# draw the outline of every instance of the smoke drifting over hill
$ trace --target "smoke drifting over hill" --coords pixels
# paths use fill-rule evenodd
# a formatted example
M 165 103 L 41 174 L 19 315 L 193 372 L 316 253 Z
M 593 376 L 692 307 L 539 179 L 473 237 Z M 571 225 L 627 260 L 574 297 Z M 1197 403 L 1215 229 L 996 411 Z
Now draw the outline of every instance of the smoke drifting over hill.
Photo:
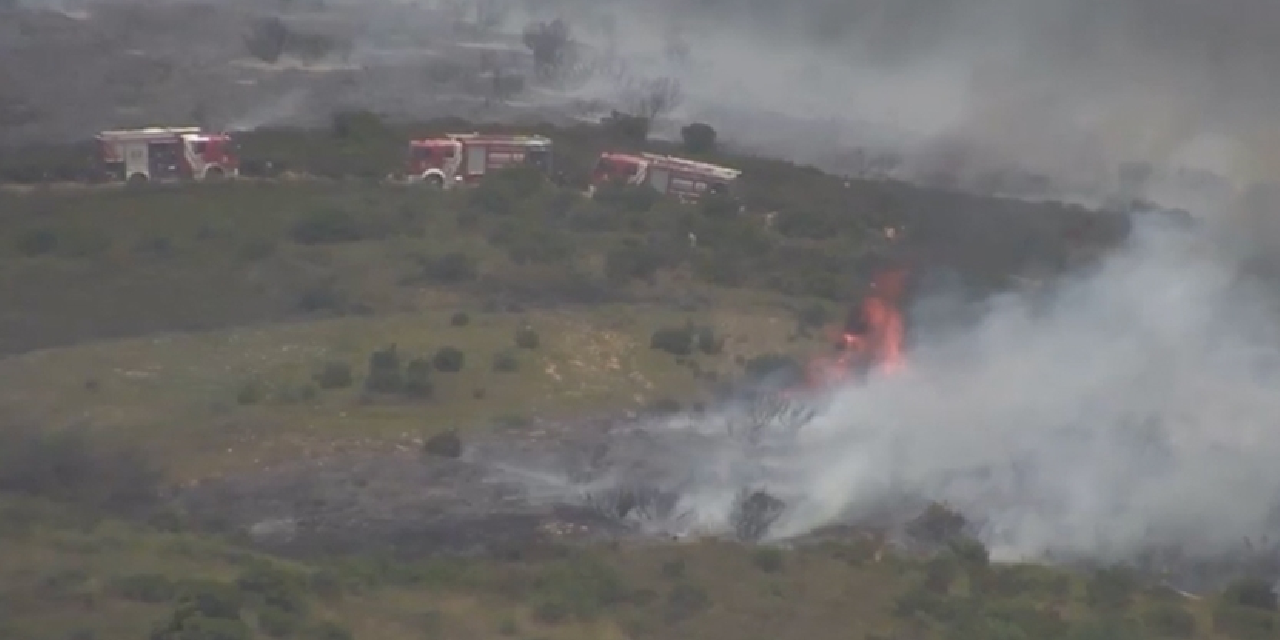
M 1280 47 L 1269 34 L 1280 21 L 1280 5 L 1255 0 L 1193 1 L 950 0 L 942 2 L 870 0 L 772 3 L 726 0 L 669 0 L 655 3 L 542 1 L 536 15 L 562 15 L 574 22 L 581 37 L 649 72 L 682 78 L 688 94 L 684 114 L 726 123 L 725 130 L 803 155 L 819 153 L 805 146 L 843 141 L 906 141 L 912 152 L 907 171 L 917 174 L 948 172 L 969 183 L 992 171 L 1017 169 L 1051 175 L 1064 188 L 1081 192 L 1114 186 L 1116 168 L 1124 161 L 1145 161 L 1217 172 L 1241 184 L 1275 178 L 1280 169 L 1273 152 L 1276 131 L 1271 122 L 1280 94 L 1267 71 L 1280 65 Z M 827 119 L 824 132 L 799 145 L 797 128 L 778 127 L 774 138 L 762 133 L 760 114 L 770 112 L 798 118 Z M 686 60 L 662 55 L 676 43 L 689 47 Z
M 905 373 L 845 388 L 804 425 L 771 424 L 748 439 L 732 429 L 737 408 L 703 417 L 684 417 L 643 428 L 643 437 L 616 440 L 597 462 L 600 473 L 571 483 L 556 472 L 526 475 L 543 496 L 577 489 L 593 495 L 622 487 L 630 504 L 649 494 L 658 512 L 645 514 L 649 524 L 668 532 L 733 534 L 744 496 L 760 490 L 786 504 L 767 532 L 775 540 L 803 536 L 834 524 L 904 522 L 929 501 L 945 502 L 962 511 L 998 558 L 1130 562 L 1154 551 L 1173 553 L 1174 565 L 1219 559 L 1240 551 L 1246 539 L 1257 546 L 1280 530 L 1280 440 L 1273 417 L 1280 414 L 1280 340 L 1274 296 L 1260 280 L 1244 275 L 1236 251 L 1210 234 L 1196 234 L 1156 222 L 1142 225 L 1127 250 L 1051 292 L 990 299 L 979 323 L 969 329 L 944 333 L 923 330 Z

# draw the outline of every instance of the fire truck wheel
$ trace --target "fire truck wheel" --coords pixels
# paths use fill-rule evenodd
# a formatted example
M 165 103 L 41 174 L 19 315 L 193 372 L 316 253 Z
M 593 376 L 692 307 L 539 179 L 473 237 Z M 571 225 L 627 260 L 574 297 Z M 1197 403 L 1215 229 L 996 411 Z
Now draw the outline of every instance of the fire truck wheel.
M 148 178 L 145 174 L 139 173 L 135 173 L 130 175 L 126 182 L 130 185 L 140 185 L 144 184 L 148 182 Z
M 437 188 L 443 188 L 445 182 L 442 176 L 435 174 L 425 176 L 424 181 L 430 187 Z
M 226 177 L 223 169 L 219 167 L 211 167 L 205 173 L 205 179 L 208 181 L 219 181 Z

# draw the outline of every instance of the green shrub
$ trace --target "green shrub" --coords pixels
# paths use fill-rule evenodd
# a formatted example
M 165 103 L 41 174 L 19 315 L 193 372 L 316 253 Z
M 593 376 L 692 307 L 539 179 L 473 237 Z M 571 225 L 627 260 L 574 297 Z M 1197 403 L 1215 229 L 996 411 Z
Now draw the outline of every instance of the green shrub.
M 798 361 L 789 356 L 777 354 L 763 354 L 747 360 L 744 364 L 745 373 L 752 378 L 765 378 L 775 376 L 799 376 L 802 368 Z
M 477 261 L 469 255 L 459 252 L 451 252 L 438 257 L 425 257 L 418 260 L 422 275 L 429 281 L 439 284 L 459 284 L 473 281 L 479 276 L 479 271 Z
M 714 329 L 708 326 L 703 326 L 696 329 L 694 333 L 695 342 L 699 351 L 706 355 L 717 355 L 723 352 L 725 338 L 717 336 Z
M 286 638 L 292 636 L 302 625 L 303 619 L 296 614 L 274 607 L 266 607 L 259 610 L 257 617 L 258 626 L 263 633 L 273 638 Z
M 403 374 L 400 357 L 394 344 L 383 349 L 374 351 L 370 356 L 368 376 L 365 385 L 368 391 L 379 393 L 397 393 L 401 391 L 404 385 Z
M 520 348 L 527 349 L 537 349 L 540 345 L 540 336 L 533 328 L 525 326 L 517 330 L 515 334 L 515 345 Z
M 1191 638 L 1195 636 L 1197 626 L 1195 616 L 1184 607 L 1170 603 L 1158 603 L 1149 607 L 1143 614 L 1142 618 L 1145 628 L 1156 636 L 1163 638 L 1178 639 Z
M 296 243 L 306 245 L 316 245 L 354 242 L 366 239 L 365 229 L 358 219 L 346 210 L 325 209 L 311 214 L 293 224 L 290 235 Z
M 325 363 L 319 371 L 312 378 L 321 389 L 330 390 L 347 388 L 353 385 L 353 374 L 351 365 L 341 361 L 330 361 Z
M 467 313 L 459 311 L 453 314 L 450 319 L 450 325 L 456 327 L 462 327 L 470 325 L 470 317 Z
M 760 570 L 767 573 L 775 573 L 779 572 L 783 569 L 784 559 L 782 552 L 774 548 L 764 548 L 756 551 L 752 556 L 752 563 Z
M 734 217 L 739 213 L 740 207 L 739 203 L 730 196 L 717 194 L 711 194 L 702 198 L 699 204 L 699 209 L 704 216 L 715 219 L 726 219 Z
M 90 439 L 87 431 L 79 428 L 47 430 L 12 423 L 0 430 L 0 492 L 31 496 L 76 506 L 87 512 L 118 511 L 131 512 L 138 508 L 152 504 L 158 497 L 161 475 L 155 465 L 136 448 L 102 443 Z
M 432 397 L 434 390 L 434 386 L 431 380 L 431 374 L 432 366 L 431 362 L 423 358 L 415 358 L 408 363 L 404 372 L 401 390 L 405 395 L 419 399 Z
M 1090 605 L 1096 609 L 1111 610 L 1123 610 L 1129 606 L 1139 587 L 1138 578 L 1132 570 L 1124 567 L 1112 567 L 1097 570 L 1091 575 L 1086 585 L 1086 598 Z
M 241 405 L 254 405 L 259 404 L 265 400 L 267 394 L 265 386 L 257 381 L 248 381 L 243 384 L 237 392 L 236 399 L 237 403 Z
M 1235 605 L 1267 611 L 1277 611 L 1277 596 L 1271 583 L 1265 580 L 1257 578 L 1244 578 L 1232 582 L 1224 590 L 1222 597 L 1223 601 Z
M 266 565 L 257 565 L 242 572 L 236 581 L 236 585 L 242 594 L 254 600 L 254 605 L 273 609 L 293 615 L 299 615 L 306 612 L 307 604 L 305 596 L 306 582 L 302 575 L 297 575 Z
M 437 434 L 427 439 L 424 444 L 424 451 L 431 455 L 449 458 L 457 458 L 461 456 L 463 447 L 461 439 L 456 432 L 451 430 L 443 433 Z
M 929 560 L 925 565 L 925 576 L 923 584 L 924 588 L 932 592 L 942 595 L 949 593 L 952 585 L 959 576 L 960 571 L 958 563 L 954 556 L 949 554 L 938 554 Z
M 509 373 L 516 372 L 519 367 L 519 362 L 515 354 L 508 351 L 504 351 L 494 355 L 492 366 L 492 371 L 503 373 Z
M 119 578 L 112 581 L 110 585 L 110 590 L 124 599 L 140 602 L 154 604 L 173 601 L 179 594 L 179 588 L 177 583 L 166 576 L 158 574 L 137 574 Z
M 644 246 L 631 246 L 623 245 L 610 250 L 605 257 L 604 271 L 607 279 L 616 284 L 624 284 L 633 279 L 646 280 L 651 280 L 664 265 L 663 255 L 652 247 Z
M 645 185 L 630 185 L 619 183 L 609 183 L 599 186 L 594 193 L 593 200 L 598 204 L 615 212 L 627 212 L 642 213 L 651 211 L 662 196 L 654 189 Z
M 965 537 L 958 537 L 948 542 L 951 551 L 966 569 L 971 572 L 985 570 L 990 566 L 989 552 L 985 545 L 976 539 Z
M 713 151 L 716 145 L 717 133 L 715 129 L 706 123 L 690 123 L 682 128 L 681 133 L 682 143 L 685 151 L 692 154 L 704 154 Z
M 668 593 L 665 604 L 665 614 L 668 622 L 675 623 L 695 616 L 709 608 L 711 604 L 711 598 L 703 588 L 687 582 L 682 582 L 673 586 Z
M 299 310 L 307 313 L 326 312 L 343 313 L 347 308 L 346 296 L 331 282 L 308 287 L 299 295 L 298 306 Z
M 311 626 L 305 630 L 304 637 L 308 640 L 353 640 L 354 637 L 351 631 L 337 623 L 332 621 L 321 621 Z
M 686 356 L 692 354 L 693 350 L 695 337 L 693 331 L 689 328 L 664 327 L 658 329 L 652 334 L 650 344 L 651 349 L 663 351 L 676 356 Z
M 1269 640 L 1276 637 L 1277 625 L 1274 613 L 1263 609 L 1224 602 L 1215 607 L 1213 615 L 1213 630 L 1217 633 L 1235 640 Z
M 465 362 L 465 353 L 458 349 L 453 347 L 443 347 L 436 352 L 432 360 L 435 369 L 442 372 L 451 373 L 459 372 L 464 368 Z

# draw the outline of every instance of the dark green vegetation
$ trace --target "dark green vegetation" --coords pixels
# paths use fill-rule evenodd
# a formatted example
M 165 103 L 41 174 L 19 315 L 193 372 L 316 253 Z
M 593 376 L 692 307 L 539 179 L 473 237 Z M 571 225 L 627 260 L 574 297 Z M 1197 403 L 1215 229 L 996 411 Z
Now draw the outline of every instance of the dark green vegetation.
M 1123 237 L 1123 220 L 1067 207 L 991 200 L 885 182 L 850 182 L 780 161 L 724 156 L 704 129 L 687 131 L 685 143 L 704 157 L 745 169 L 740 202 L 671 203 L 638 189 L 605 188 L 591 201 L 579 192 L 596 152 L 632 140 L 623 132 L 589 128 L 557 131 L 559 185 L 519 170 L 496 175 L 478 189 L 447 192 L 378 183 L 399 165 L 408 135 L 469 128 L 464 122 L 393 128 L 367 114 L 345 114 L 328 131 L 267 131 L 243 136 L 244 157 L 281 179 L 138 189 L 49 185 L 0 191 L 0 558 L 0 638 L 220 640 L 247 638 L 882 638 L 1274 638 L 1275 597 L 1265 585 L 1242 581 L 1221 597 L 1195 603 L 1146 586 L 1119 569 L 1083 576 L 1036 567 L 993 567 L 980 544 L 956 539 L 957 523 L 936 509 L 923 531 L 944 550 L 934 558 L 898 558 L 874 536 L 857 535 L 799 550 L 762 549 L 713 541 L 671 546 L 577 548 L 531 544 L 470 561 L 364 556 L 288 562 L 201 532 L 162 499 L 171 485 L 344 450 L 402 450 L 439 460 L 460 457 L 468 430 L 521 430 L 540 418 L 629 409 L 669 414 L 743 375 L 791 371 L 884 260 L 907 258 L 923 269 L 955 269 L 977 290 L 1007 287 L 1012 277 L 1060 269 Z M 61 148 L 0 156 L 6 177 L 76 177 L 83 150 Z

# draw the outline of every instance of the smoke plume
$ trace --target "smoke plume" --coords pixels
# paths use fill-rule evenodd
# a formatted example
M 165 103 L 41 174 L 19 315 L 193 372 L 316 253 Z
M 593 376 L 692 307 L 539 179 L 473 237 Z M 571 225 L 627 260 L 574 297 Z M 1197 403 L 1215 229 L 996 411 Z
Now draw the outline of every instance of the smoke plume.
M 733 535 L 744 528 L 740 513 L 754 502 L 770 505 L 765 538 L 790 539 L 836 524 L 871 523 L 898 510 L 900 523 L 931 501 L 945 502 L 966 515 L 996 558 L 1127 563 L 1153 551 L 1176 552 L 1182 560 L 1209 560 L 1237 552 L 1246 539 L 1258 544 L 1280 528 L 1280 433 L 1275 429 L 1280 410 L 1280 325 L 1272 289 L 1244 268 L 1244 245 L 1211 227 L 1192 230 L 1154 219 L 1140 224 L 1128 246 L 1094 269 L 1057 284 L 1052 292 L 1009 294 L 987 300 L 979 322 L 961 331 L 920 330 L 905 372 L 842 388 L 812 415 L 778 412 L 749 416 L 742 405 L 645 426 L 631 444 L 615 441 L 613 458 L 597 460 L 604 472 L 577 486 L 598 496 L 607 491 L 674 495 L 662 511 L 666 532 Z

